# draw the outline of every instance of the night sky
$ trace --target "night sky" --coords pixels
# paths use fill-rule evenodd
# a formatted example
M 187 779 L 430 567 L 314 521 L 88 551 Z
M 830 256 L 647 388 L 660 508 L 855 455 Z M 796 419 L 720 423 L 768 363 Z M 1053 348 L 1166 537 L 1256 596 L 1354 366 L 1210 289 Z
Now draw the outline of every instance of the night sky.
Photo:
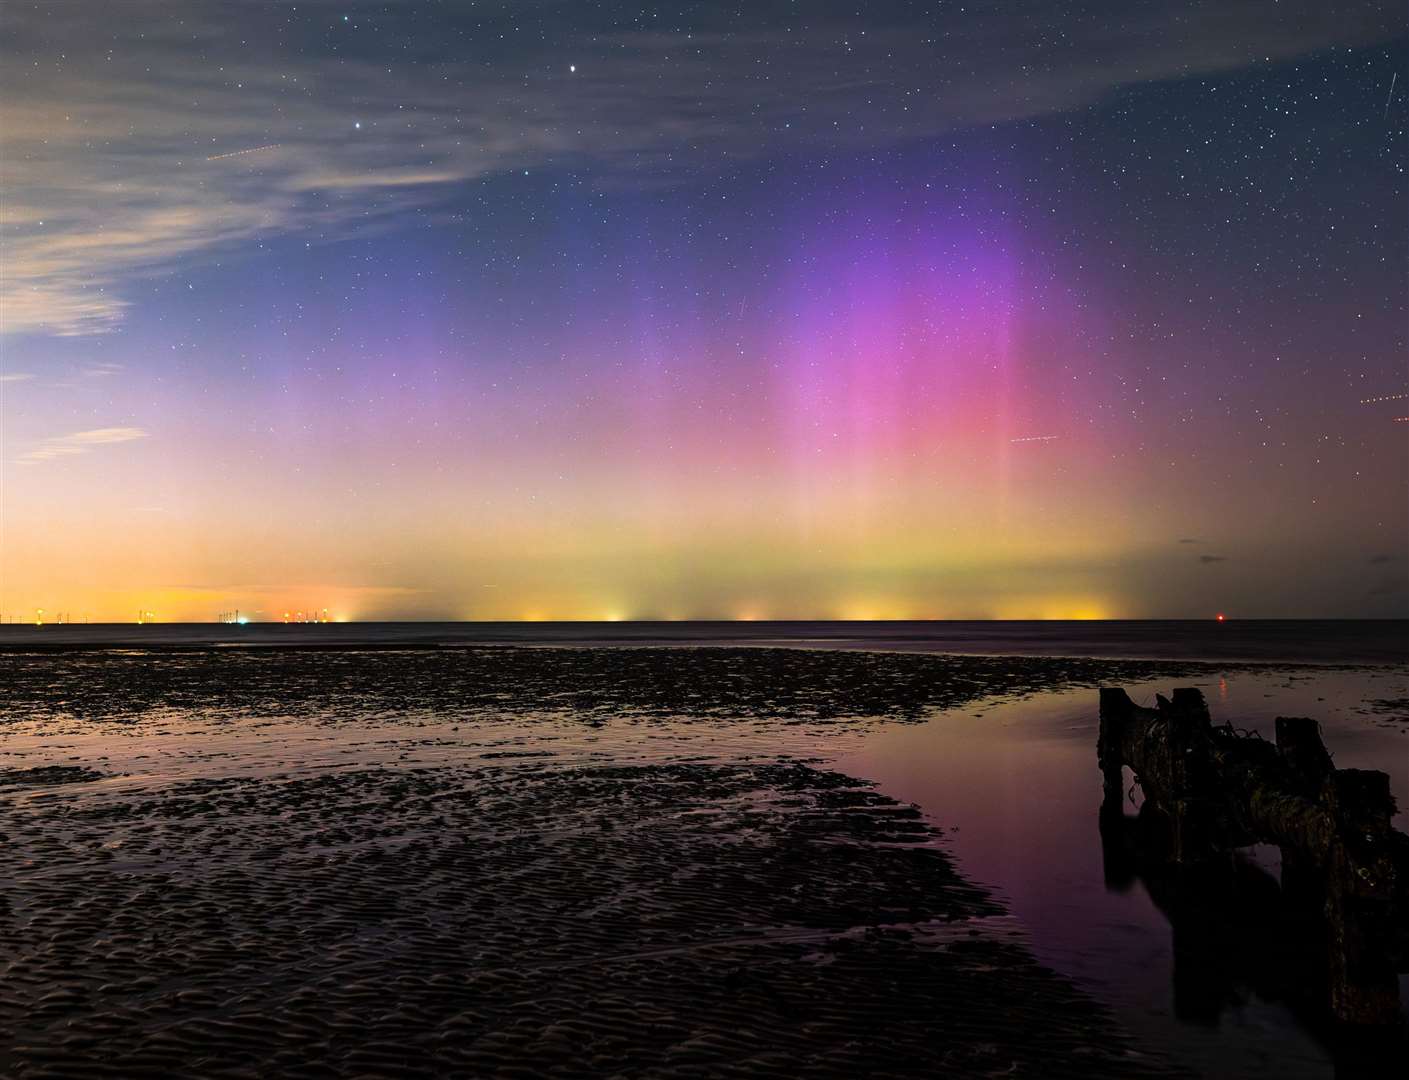
M 30 619 L 36 607 L 98 620 L 207 619 L 235 607 L 257 619 L 325 606 L 335 618 L 1101 618 L 1409 615 L 1409 43 L 1403 2 L 1330 2 L 623 5 L 608 3 L 7 3 L 0 15 L 0 180 L 3 184 L 0 611 Z

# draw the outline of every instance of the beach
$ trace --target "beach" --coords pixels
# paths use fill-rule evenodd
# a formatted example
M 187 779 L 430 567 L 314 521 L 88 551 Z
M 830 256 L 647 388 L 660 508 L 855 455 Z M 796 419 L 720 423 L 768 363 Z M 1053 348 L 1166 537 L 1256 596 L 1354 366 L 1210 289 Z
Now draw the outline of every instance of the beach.
M 1115 977 L 1141 954 L 1107 944 L 1096 961 L 1081 934 L 1053 934 L 1032 888 L 1091 912 L 1078 887 L 1040 883 L 1042 826 L 993 828 L 1008 816 L 1078 818 L 1072 849 L 1092 849 L 1100 780 L 1091 739 L 1098 686 L 1208 686 L 1231 685 L 1243 727 L 1270 719 L 1269 708 L 1320 701 L 1332 749 L 1349 760 L 1382 758 L 1403 793 L 1409 675 L 1403 666 L 1168 659 L 1100 659 L 768 647 L 358 646 L 231 648 L 210 645 L 34 648 L 9 642 L 0 656 L 0 930 L 7 972 L 0 995 L 0 1072 L 10 1076 L 852 1075 L 1175 1075 L 1206 1072 L 1231 1051 L 1216 1041 L 1187 1054 L 1167 1023 L 1120 1002 L 1146 992 Z M 1291 1059 L 1258 1058 L 1268 1075 L 1330 1075 L 1337 1049 L 1314 1038 Z M 1004 850 L 1030 873 L 1005 872 Z

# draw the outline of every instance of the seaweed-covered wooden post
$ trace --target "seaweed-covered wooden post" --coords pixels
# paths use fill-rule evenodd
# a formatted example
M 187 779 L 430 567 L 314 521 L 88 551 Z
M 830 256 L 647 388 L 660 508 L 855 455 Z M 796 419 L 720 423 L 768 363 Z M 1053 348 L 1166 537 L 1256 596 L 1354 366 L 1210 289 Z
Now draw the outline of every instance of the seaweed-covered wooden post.
M 1131 766 L 1146 797 L 1154 801 L 1168 821 L 1171 855 L 1177 862 L 1195 862 L 1212 856 L 1216 850 L 1209 845 L 1210 818 L 1207 755 L 1204 743 L 1211 720 L 1201 692 L 1193 688 L 1177 688 L 1170 699 L 1157 694 L 1157 708 L 1152 710 L 1135 705 L 1123 688 L 1102 688 L 1100 692 L 1100 730 L 1097 756 L 1103 773 L 1106 799 L 1119 801 L 1123 791 L 1122 766 Z
M 1390 822 L 1396 808 L 1386 773 L 1375 771 L 1347 769 L 1334 771 L 1323 792 L 1323 800 L 1340 828 L 1328 850 L 1326 913 L 1330 939 L 1329 980 L 1333 1012 L 1344 1021 L 1369 1024 L 1392 1024 L 1399 1014 L 1399 993 L 1395 959 L 1390 948 L 1396 933 L 1396 921 L 1409 917 L 1409 912 L 1396 913 L 1395 876 L 1409 871 L 1409 867 L 1396 867 Z
M 1327 779 L 1334 770 L 1334 763 L 1321 738 L 1319 723 L 1313 719 L 1302 717 L 1276 717 L 1275 722 L 1275 735 L 1277 750 L 1285 767 L 1288 781 L 1302 796 L 1314 798 L 1319 795 Z

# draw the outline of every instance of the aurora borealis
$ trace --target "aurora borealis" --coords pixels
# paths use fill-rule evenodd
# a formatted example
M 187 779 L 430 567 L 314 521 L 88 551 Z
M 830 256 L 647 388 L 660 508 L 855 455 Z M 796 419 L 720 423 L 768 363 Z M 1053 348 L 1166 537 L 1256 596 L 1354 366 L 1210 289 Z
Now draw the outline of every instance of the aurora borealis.
M 237 607 L 259 619 L 313 606 L 347 619 L 928 618 L 1406 616 L 1409 602 L 1406 160 L 1409 155 L 1409 44 L 1401 4 L 1052 4 L 1050 18 L 1024 5 L 811 5 L 341 4 L 13 4 L 0 16 L 0 179 L 4 188 L 0 612 L 202 620 Z

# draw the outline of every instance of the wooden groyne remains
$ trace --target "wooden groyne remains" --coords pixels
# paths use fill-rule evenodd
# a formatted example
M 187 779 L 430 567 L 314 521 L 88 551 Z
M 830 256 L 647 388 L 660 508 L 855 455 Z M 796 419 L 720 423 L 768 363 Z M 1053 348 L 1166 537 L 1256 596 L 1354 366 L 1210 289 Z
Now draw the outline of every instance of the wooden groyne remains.
M 1391 827 L 1395 804 L 1385 772 L 1336 768 L 1312 718 L 1276 718 L 1275 743 L 1213 723 L 1198 689 L 1176 689 L 1169 698 L 1158 695 L 1155 709 L 1137 706 L 1122 688 L 1101 689 L 1098 760 L 1104 777 L 1102 832 L 1107 841 L 1110 877 L 1112 837 L 1132 835 L 1123 811 L 1126 788 L 1122 770 L 1130 767 L 1145 798 L 1137 828 L 1141 861 L 1161 864 L 1155 875 L 1165 882 L 1208 880 L 1207 867 L 1232 860 L 1236 849 L 1268 843 L 1281 849 L 1283 902 L 1300 908 L 1308 916 L 1298 924 L 1308 930 L 1328 1008 L 1337 1021 L 1358 1025 L 1394 1025 L 1400 1018 L 1397 971 L 1409 969 L 1409 838 Z M 1287 950 L 1306 949 L 1308 939 L 1286 941 Z

